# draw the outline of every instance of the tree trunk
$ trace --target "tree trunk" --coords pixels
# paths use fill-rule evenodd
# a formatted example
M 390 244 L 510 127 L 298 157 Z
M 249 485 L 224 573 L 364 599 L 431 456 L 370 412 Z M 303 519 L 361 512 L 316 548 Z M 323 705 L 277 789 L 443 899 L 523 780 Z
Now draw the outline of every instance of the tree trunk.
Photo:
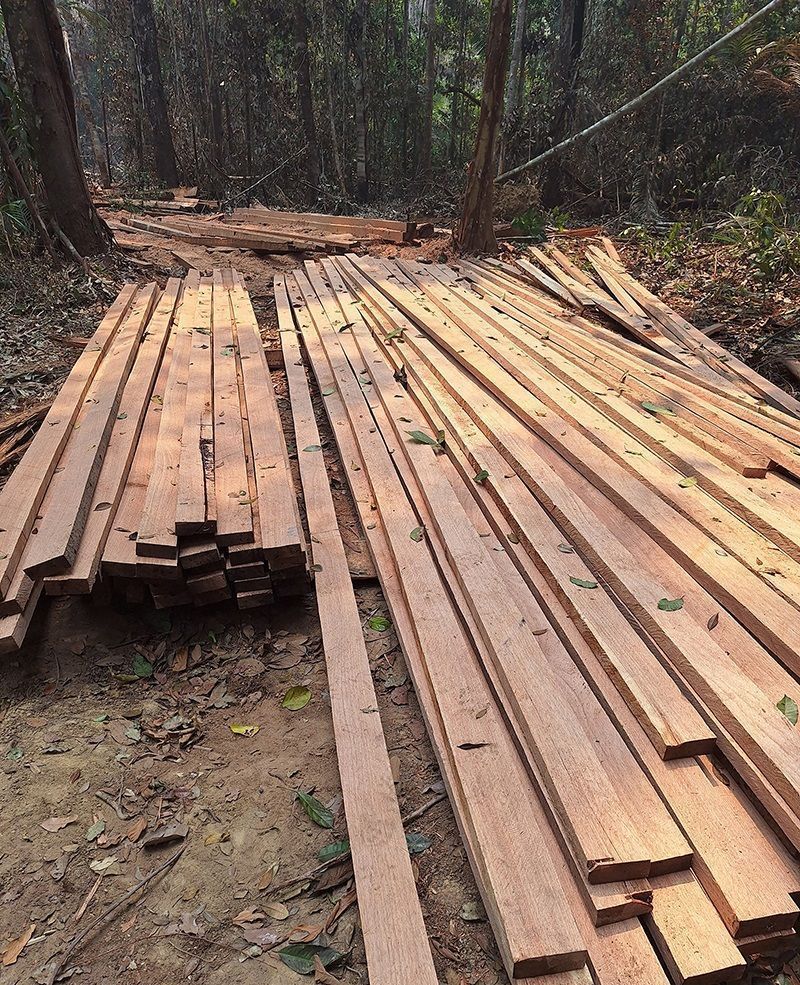
M 111 182 L 107 159 L 100 136 L 99 128 L 92 101 L 89 66 L 84 45 L 86 40 L 83 28 L 76 13 L 72 15 L 72 25 L 74 34 L 70 47 L 71 59 L 75 83 L 75 96 L 79 112 L 91 147 L 94 164 L 102 187 L 109 187 Z
M 324 57 L 324 64 L 327 112 L 330 131 L 331 151 L 338 187 L 342 198 L 347 198 L 347 190 L 345 176 L 342 165 L 336 123 L 336 116 L 333 95 L 334 88 L 331 64 L 332 58 Z M 326 47 L 330 42 L 327 18 L 327 0 L 323 0 L 321 5 L 323 37 Z
M 436 74 L 436 0 L 426 0 L 426 82 L 424 115 L 421 146 L 420 167 L 422 175 L 426 178 L 430 178 L 432 173 L 433 114 Z
M 133 29 L 143 101 L 150 127 L 156 176 L 162 183 L 172 188 L 179 183 L 174 146 L 168 118 L 166 97 L 162 79 L 155 17 L 151 0 L 131 0 L 133 19 Z
M 512 0 L 492 0 L 486 55 L 486 61 L 481 108 L 477 132 L 475 153 L 470 168 L 462 216 L 455 238 L 458 246 L 463 252 L 494 252 L 497 248 L 493 222 L 495 159 L 496 146 L 503 115 L 503 106 L 512 16 Z
M 367 114 L 368 100 L 366 53 L 365 39 L 368 10 L 368 0 L 357 0 L 351 19 L 351 41 L 356 64 L 355 98 L 356 136 L 356 197 L 359 202 L 364 203 L 369 202 L 368 143 L 368 119 Z
M 566 132 L 575 101 L 576 74 L 583 44 L 586 0 L 561 0 L 559 42 L 554 62 L 554 77 L 558 92 L 556 109 L 550 136 L 552 145 L 558 144 Z M 544 178 L 542 196 L 544 204 L 551 206 L 559 203 L 562 193 L 562 169 L 559 162 L 553 160 L 546 170 Z
M 498 172 L 502 172 L 505 168 L 505 163 L 511 131 L 514 126 L 517 109 L 519 105 L 524 55 L 524 45 L 526 26 L 527 5 L 526 0 L 517 0 L 517 4 L 513 43 L 509 71 L 503 132 L 501 137 L 498 166 Z
M 321 167 L 313 105 L 307 20 L 305 0 L 294 0 L 294 31 L 298 103 L 306 142 L 306 170 L 308 186 L 308 200 L 312 203 L 318 199 Z
M 53 0 L 0 0 L 20 93 L 25 110 L 27 128 L 32 148 L 45 188 L 51 214 L 64 234 L 82 256 L 106 252 L 110 245 L 110 233 L 93 206 L 80 158 L 75 122 L 74 101 L 62 30 Z

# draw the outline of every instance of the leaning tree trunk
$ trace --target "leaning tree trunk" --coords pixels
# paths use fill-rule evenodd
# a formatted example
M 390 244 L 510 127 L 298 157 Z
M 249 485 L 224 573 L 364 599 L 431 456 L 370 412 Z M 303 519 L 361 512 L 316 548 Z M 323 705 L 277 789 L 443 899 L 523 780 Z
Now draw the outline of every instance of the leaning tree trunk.
M 305 0 L 294 0 L 294 31 L 298 103 L 306 142 L 306 168 L 308 187 L 308 199 L 312 203 L 318 199 L 321 168 L 316 126 L 313 106 L 307 20 Z
M 64 235 L 82 256 L 106 252 L 111 244 L 109 231 L 94 208 L 82 166 L 76 132 L 74 100 L 63 35 L 54 0 L 0 0 L 18 85 L 25 111 L 27 129 L 33 152 L 46 192 L 50 213 Z
M 159 180 L 170 188 L 178 185 L 178 174 L 174 146 L 168 117 L 166 97 L 162 79 L 155 17 L 151 0 L 131 0 L 134 39 L 144 107 L 150 125 L 155 171 Z
M 455 235 L 456 243 L 463 252 L 495 252 L 497 247 L 493 223 L 495 156 L 498 135 L 502 123 L 504 94 L 511 26 L 512 0 L 492 0 L 483 90 L 474 157 L 471 162 L 461 221 Z

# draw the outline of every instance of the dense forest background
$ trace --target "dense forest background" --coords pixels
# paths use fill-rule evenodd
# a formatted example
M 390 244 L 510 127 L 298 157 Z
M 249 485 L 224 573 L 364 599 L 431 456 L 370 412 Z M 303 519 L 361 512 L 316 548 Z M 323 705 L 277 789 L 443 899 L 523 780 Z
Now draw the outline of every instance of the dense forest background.
M 201 195 L 241 204 L 253 196 L 275 205 L 313 205 L 323 212 L 349 211 L 393 200 L 395 211 L 454 213 L 473 151 L 483 81 L 490 2 L 477 0 L 58 0 L 73 85 L 80 146 L 86 169 L 96 182 L 142 189 L 179 183 L 199 186 Z M 539 203 L 557 221 L 617 214 L 649 222 L 679 210 L 764 211 L 783 223 L 792 220 L 800 161 L 800 11 L 791 2 L 667 93 L 589 142 L 504 186 L 495 209 L 499 217 L 535 224 Z M 763 5 L 749 0 L 515 0 L 498 172 L 512 168 L 642 91 Z M 34 187 L 37 181 L 9 49 L 0 42 L 0 126 L 23 176 Z M 1 196 L 6 224 L 25 221 L 25 207 L 6 168 Z M 166 129 L 152 126 L 160 110 L 152 105 L 154 74 L 165 92 Z

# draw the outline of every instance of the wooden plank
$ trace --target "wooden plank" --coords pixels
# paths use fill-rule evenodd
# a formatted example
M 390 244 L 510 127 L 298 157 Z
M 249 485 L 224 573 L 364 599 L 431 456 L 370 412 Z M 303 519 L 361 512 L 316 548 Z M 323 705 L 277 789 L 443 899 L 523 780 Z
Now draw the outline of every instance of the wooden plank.
M 744 974 L 747 964 L 705 895 L 700 885 L 691 873 L 676 873 L 654 880 L 653 911 L 643 919 L 676 985 L 714 985 L 739 979 Z
M 34 615 L 43 590 L 43 581 L 36 581 L 33 586 L 23 612 L 0 618 L 0 655 L 15 653 L 21 649 Z
M 65 383 L 55 398 L 42 424 L 24 456 L 0 492 L 0 514 L 3 518 L 0 534 L 0 596 L 5 595 L 26 543 L 49 483 L 68 440 L 88 389 L 100 365 L 129 309 L 137 290 L 136 285 L 126 285 L 108 310 L 96 332 L 75 363 Z
M 141 291 L 88 389 L 84 403 L 48 488 L 50 503 L 47 513 L 42 515 L 33 531 L 25 552 L 24 569 L 32 578 L 66 571 L 74 561 L 106 450 L 115 423 L 122 392 L 138 351 L 138 347 L 158 294 L 158 285 L 151 285 Z
M 189 362 L 191 353 L 192 331 L 197 299 L 197 275 L 191 275 L 187 280 L 175 329 L 169 379 L 162 394 L 163 408 L 150 478 L 138 527 L 136 552 L 139 557 L 152 557 L 173 560 L 178 557 L 178 543 L 175 525 L 182 437 L 187 399 Z
M 303 456 L 300 465 L 306 511 L 317 569 L 316 592 L 328 677 L 340 778 L 355 875 L 370 982 L 392 985 L 402 981 L 436 985 L 437 981 L 408 852 L 380 716 L 363 714 L 363 709 L 377 706 L 368 656 L 324 462 L 320 454 Z M 280 334 L 286 359 L 295 434 L 298 446 L 321 445 L 296 334 L 285 331 Z M 392 894 L 384 893 L 387 877 L 392 882 Z
M 104 574 L 135 577 L 137 565 L 136 541 L 153 465 L 163 409 L 163 396 L 168 383 L 176 336 L 177 326 L 173 323 L 152 396 L 148 406 L 133 461 L 114 521 L 104 547 L 101 569 Z
M 207 490 L 206 475 L 208 458 L 213 459 L 213 452 L 203 428 L 213 417 L 212 341 L 212 282 L 210 278 L 199 279 L 195 272 L 186 279 L 186 291 L 195 294 L 194 306 L 190 300 L 186 306 L 194 313 L 186 320 L 186 329 L 191 332 L 186 396 L 177 481 L 175 531 L 178 536 L 195 533 L 208 528 Z
M 138 442 L 139 436 L 170 333 L 174 311 L 181 288 L 180 279 L 170 279 L 148 325 L 147 330 L 121 398 L 116 419 L 74 563 L 69 572 L 46 579 L 45 588 L 47 594 L 86 594 L 91 592 L 100 567 L 103 551 L 122 496 Z
M 230 293 L 224 288 L 221 271 L 215 271 L 213 290 L 213 357 L 214 393 L 214 469 L 217 524 L 216 539 L 220 545 L 251 543 L 254 539 L 253 517 L 251 509 L 237 370 L 238 346 L 230 304 Z
M 666 985 L 666 978 L 638 921 L 629 919 L 612 927 L 596 930 L 589 921 L 586 910 L 569 872 L 561 866 L 559 875 L 586 944 L 597 979 L 607 985 L 628 985 L 632 981 L 648 982 L 652 985 Z M 365 531 L 408 665 L 413 668 L 421 666 L 422 656 L 398 580 L 397 573 L 363 468 L 353 468 L 346 473 Z M 468 811 L 450 759 L 440 758 L 442 770 L 480 890 L 486 898 L 487 887 L 478 863 L 480 848 L 470 828 L 462 820 Z M 324 390 L 324 401 L 343 460 L 361 462 L 337 393 Z M 439 754 L 448 744 L 438 716 L 430 713 L 437 705 L 433 690 L 424 673 L 419 675 L 417 694 L 431 734 L 434 748 Z M 529 785 L 525 809 L 542 819 L 541 829 L 547 850 L 558 858 L 559 849 L 544 817 L 538 800 Z M 564 985 L 584 971 L 535 978 L 535 982 Z M 534 979 L 528 979 L 523 985 L 532 985 Z M 320 384 L 329 377 L 317 377 Z
M 581 967 L 585 956 L 572 921 L 567 914 L 556 875 L 556 861 L 542 852 L 537 814 L 512 808 L 516 797 L 529 797 L 530 786 L 505 728 L 498 715 L 472 649 L 448 599 L 424 542 L 414 542 L 407 535 L 417 521 L 379 436 L 362 433 L 365 459 L 379 512 L 374 515 L 382 521 L 399 571 L 403 571 L 403 597 L 427 598 L 431 604 L 420 611 L 417 628 L 427 665 L 410 666 L 420 698 L 426 685 L 437 695 L 438 711 L 424 705 L 429 729 L 439 713 L 447 744 L 434 743 L 435 749 L 453 765 L 447 775 L 455 777 L 469 810 L 458 818 L 471 832 L 482 853 L 471 860 L 485 890 L 484 898 L 507 969 L 522 974 L 527 963 L 554 958 Z M 319 385 L 324 394 L 329 392 L 332 372 L 311 321 L 302 310 L 297 313 Z M 480 795 L 482 779 L 489 774 L 505 778 L 491 800 Z M 363 398 L 359 392 L 348 391 L 353 412 Z M 460 688 L 449 687 L 456 664 Z M 476 717 L 473 709 L 486 707 L 486 714 Z M 281 278 L 276 281 L 276 294 L 284 290 Z
M 265 556 L 269 559 L 275 552 L 288 551 L 300 561 L 304 554 L 304 543 L 286 442 L 264 349 L 255 315 L 248 294 L 240 283 L 235 283 L 231 291 L 231 303 L 236 329 L 252 447 L 252 458 L 259 510 L 258 518 L 261 543 Z
M 409 380 L 419 381 L 439 408 L 447 407 L 447 417 L 428 417 L 434 431 L 444 428 L 448 433 L 447 450 L 461 471 L 466 486 L 480 504 L 507 553 L 552 618 L 554 625 L 560 626 L 578 664 L 688 836 L 694 850 L 694 868 L 732 935 L 793 927 L 798 910 L 788 894 L 796 890 L 798 875 L 797 867 L 730 776 L 726 777 L 710 760 L 684 760 L 667 764 L 660 761 L 639 723 L 624 702 L 556 596 L 557 583 L 552 588 L 527 556 L 542 539 L 540 532 L 529 527 L 531 500 L 520 479 L 508 475 L 506 463 L 465 415 L 441 384 L 408 357 L 409 345 L 387 346 L 384 352 L 403 354 Z M 493 476 L 506 475 L 504 482 L 496 487 L 497 504 L 489 490 L 490 483 L 476 484 L 470 477 L 483 467 Z M 382 331 L 396 331 L 404 325 L 397 311 Z M 365 294 L 362 305 L 348 314 L 354 319 L 371 312 Z M 471 460 L 462 459 L 459 441 L 464 441 Z M 501 504 L 507 512 L 503 517 L 498 509 Z M 513 523 L 509 532 L 505 517 Z
M 662 755 L 668 758 L 708 750 L 713 744 L 713 737 L 650 651 L 604 591 L 587 592 L 570 580 L 574 577 L 591 581 L 593 576 L 564 540 L 564 534 L 535 502 L 529 502 L 526 511 L 526 522 L 531 525 L 531 540 L 536 546 L 537 563 L 546 572 L 553 587 L 599 658 L 633 709 Z M 490 468 L 492 474 L 504 474 L 509 470 L 499 464 Z M 494 453 L 490 445 L 485 452 L 487 458 Z M 392 328 L 402 327 L 402 322 L 395 321 Z M 478 472 L 486 466 L 482 464 L 475 467 Z

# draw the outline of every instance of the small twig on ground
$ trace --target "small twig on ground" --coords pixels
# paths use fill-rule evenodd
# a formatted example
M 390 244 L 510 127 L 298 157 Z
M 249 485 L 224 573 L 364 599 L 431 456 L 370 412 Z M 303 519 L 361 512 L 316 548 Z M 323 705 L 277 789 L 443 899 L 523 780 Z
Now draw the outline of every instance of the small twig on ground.
M 404 828 L 421 817 L 428 811 L 441 802 L 447 799 L 447 794 L 443 792 L 430 800 L 414 811 L 404 817 L 403 822 Z
M 156 877 L 171 868 L 178 860 L 188 846 L 182 845 L 171 857 L 138 882 L 108 907 L 90 924 L 74 937 L 61 954 L 54 959 L 53 966 L 47 979 L 47 985 L 53 985 L 67 962 L 86 938 L 98 927 L 125 905 L 141 890 L 151 883 Z

